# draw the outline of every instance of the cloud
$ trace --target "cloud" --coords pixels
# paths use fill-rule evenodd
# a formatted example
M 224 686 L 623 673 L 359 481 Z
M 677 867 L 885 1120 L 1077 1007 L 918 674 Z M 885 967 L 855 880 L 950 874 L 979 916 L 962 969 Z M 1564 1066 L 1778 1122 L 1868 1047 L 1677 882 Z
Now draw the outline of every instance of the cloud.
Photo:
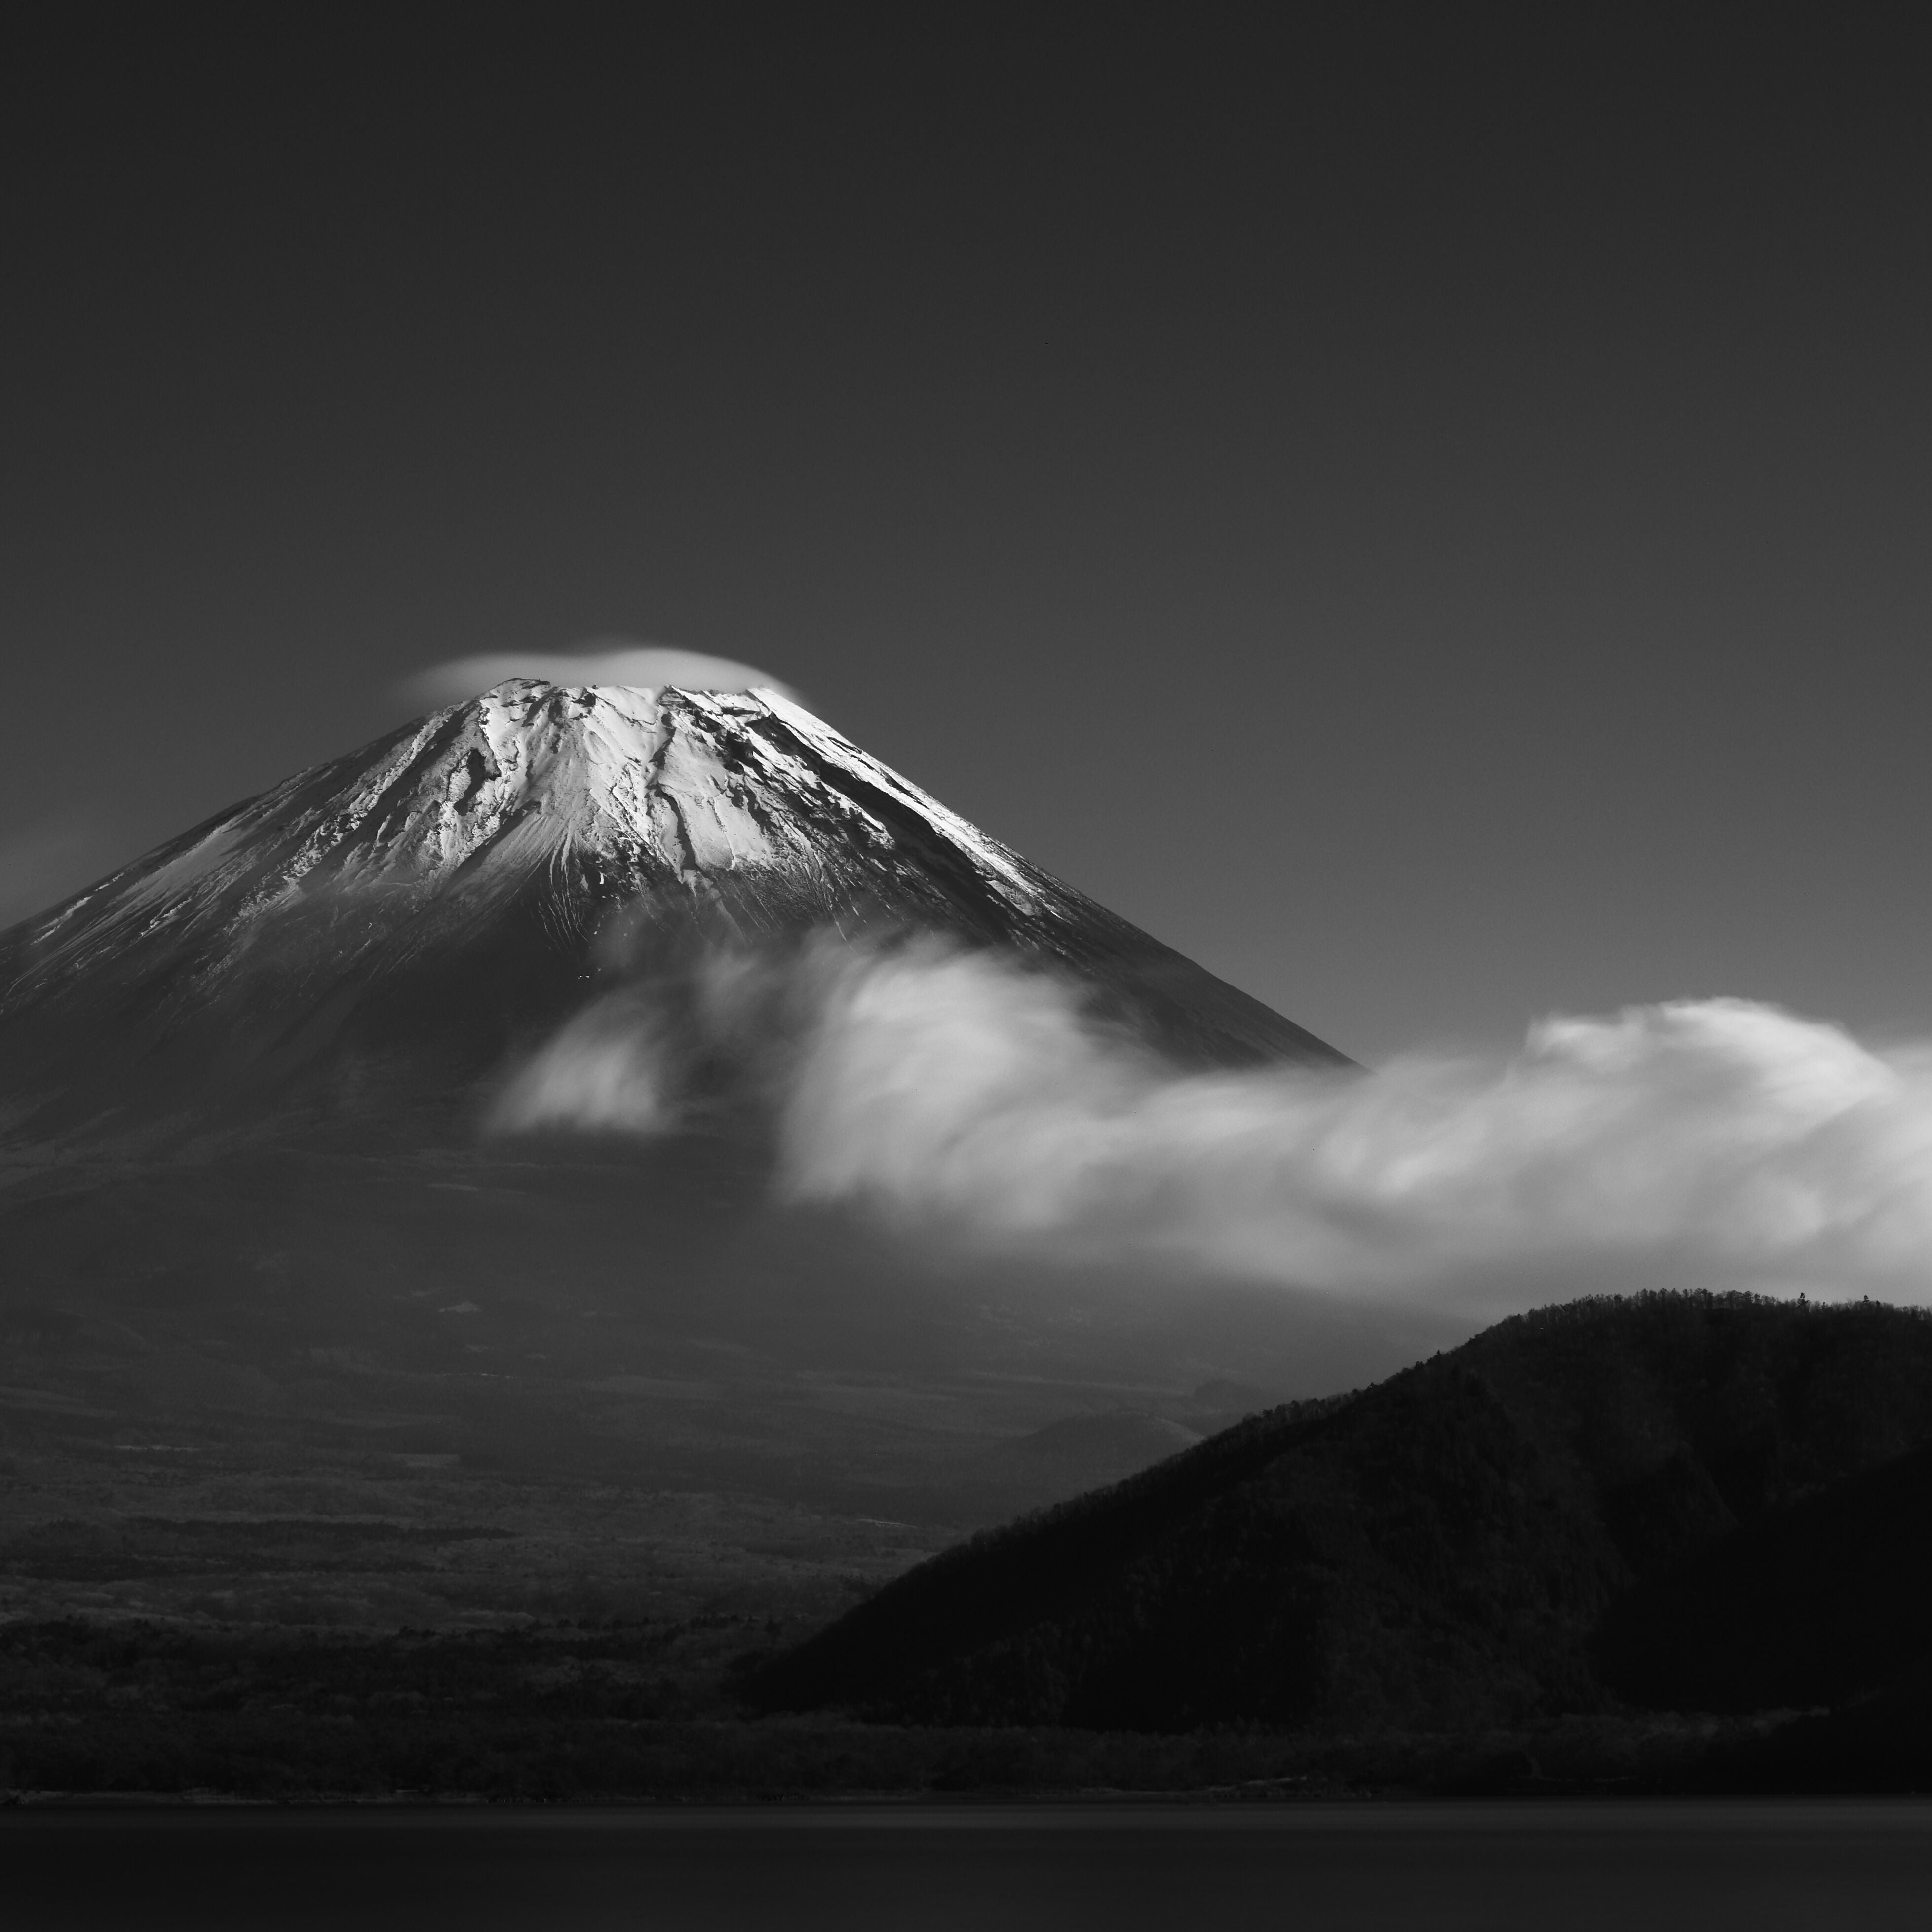
M 652 1136 L 672 1130 L 680 1119 L 668 1060 L 652 1013 L 620 998 L 593 1005 L 567 1023 L 503 1089 L 494 1106 L 489 1124 L 497 1131 L 525 1132 L 560 1126 L 587 1131 Z
M 791 966 L 790 1020 L 758 1049 L 779 1126 L 779 1190 L 795 1201 L 845 1204 L 899 1226 L 998 1250 L 1106 1261 L 1162 1258 L 1195 1271 L 1490 1317 L 1593 1288 L 1657 1286 L 1724 1287 L 1932 1302 L 1932 1049 L 1870 1050 L 1839 1028 L 1740 999 L 1682 1001 L 1537 1023 L 1519 1052 L 1487 1058 L 1414 1053 L 1366 1074 L 1269 1069 L 1206 1075 L 1180 1072 L 1086 1016 L 1075 986 L 997 956 L 921 943 L 862 954 L 819 948 Z M 573 1119 L 579 1080 L 585 1124 L 613 1124 L 590 1033 L 566 1029 L 542 1078 L 548 1120 Z M 672 1035 L 635 1006 L 605 1008 L 596 1040 L 647 1057 Z M 666 1130 L 675 1068 L 653 1059 L 651 1132 Z M 696 1006 L 677 1025 L 702 1025 Z
M 509 678 L 527 677 L 566 686 L 598 686 L 660 688 L 668 686 L 738 692 L 765 686 L 795 700 L 799 694 L 768 672 L 729 659 L 690 651 L 614 639 L 594 639 L 567 653 L 506 652 L 479 655 L 450 661 L 412 674 L 399 688 L 412 703 L 431 708 L 466 701 Z

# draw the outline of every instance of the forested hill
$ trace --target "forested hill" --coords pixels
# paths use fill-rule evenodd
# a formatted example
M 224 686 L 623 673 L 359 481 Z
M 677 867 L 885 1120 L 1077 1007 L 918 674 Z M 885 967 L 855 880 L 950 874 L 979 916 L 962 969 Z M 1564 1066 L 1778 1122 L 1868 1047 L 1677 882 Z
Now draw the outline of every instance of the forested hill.
M 1832 1540 L 1836 1495 L 1854 1510 L 1861 1551 L 1918 1533 L 1916 1444 L 1932 1437 L 1932 1317 L 1885 1305 L 1808 1306 L 1738 1296 L 1656 1294 L 1586 1300 L 1519 1316 L 1357 1396 L 1261 1414 L 1134 1478 L 957 1546 L 911 1572 L 760 1674 L 753 1693 L 768 1708 L 839 1708 L 893 1720 L 1174 1730 L 1229 1723 L 1459 1730 L 1636 1701 L 1732 1709 L 1783 1701 L 1805 1676 L 1792 1624 L 1753 1583 L 1804 1569 L 1812 1617 L 1842 1631 L 1887 1585 Z M 1916 1622 L 1894 1616 L 1896 1640 L 1864 1664 L 1834 1662 L 1828 1695 L 1867 1688 L 1910 1661 Z

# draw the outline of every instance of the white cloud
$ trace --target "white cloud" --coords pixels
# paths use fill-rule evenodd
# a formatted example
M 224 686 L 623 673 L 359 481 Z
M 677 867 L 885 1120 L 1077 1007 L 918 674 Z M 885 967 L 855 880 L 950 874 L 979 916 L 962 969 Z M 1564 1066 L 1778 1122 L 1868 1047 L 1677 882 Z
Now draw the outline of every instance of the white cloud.
M 741 692 L 765 686 L 795 700 L 798 694 L 768 672 L 729 659 L 690 651 L 618 640 L 590 640 L 573 652 L 555 654 L 515 652 L 479 655 L 451 661 L 412 674 L 399 688 L 411 702 L 430 708 L 466 701 L 510 677 L 529 677 L 565 686 L 617 686 L 653 688 L 674 686 L 694 689 Z
M 1723 1286 L 1932 1301 L 1932 1050 L 1872 1051 L 1837 1028 L 1743 1000 L 1684 1001 L 1539 1022 L 1518 1053 L 1487 1058 L 1414 1053 L 1370 1073 L 1320 1074 L 1284 1068 L 1202 1075 L 1179 1071 L 1086 1017 L 1074 986 L 1000 958 L 921 944 L 870 955 L 821 952 L 793 970 L 790 1009 L 804 1021 L 759 1049 L 780 1114 L 782 1190 L 796 1200 L 849 1204 L 903 1226 L 1006 1250 L 1122 1262 L 1161 1256 L 1200 1272 L 1492 1316 L 1588 1289 L 1642 1286 Z M 623 1111 L 602 1096 L 654 1036 L 635 1005 L 604 1008 L 598 1034 L 566 1029 L 542 1078 L 545 1118 L 609 1127 Z M 665 1131 L 675 1118 L 654 1059 L 644 1131 Z
M 504 1088 L 493 1110 L 491 1124 L 500 1131 L 527 1131 L 554 1127 L 648 1136 L 669 1131 L 677 1124 L 678 1110 L 652 1016 L 635 1004 L 620 998 L 592 1006 L 568 1022 Z

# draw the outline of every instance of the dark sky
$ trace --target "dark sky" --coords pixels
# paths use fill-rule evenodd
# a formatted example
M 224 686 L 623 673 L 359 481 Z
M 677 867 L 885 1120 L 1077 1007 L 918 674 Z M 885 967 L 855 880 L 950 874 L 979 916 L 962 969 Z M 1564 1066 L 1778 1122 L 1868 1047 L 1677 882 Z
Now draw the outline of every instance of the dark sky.
M 1932 898 L 1926 883 L 1932 706 L 1932 75 L 1909 8 L 301 8 L 24 10 L 7 45 L 1 615 L 12 722 L 0 782 L 0 892 L 14 916 L 231 800 L 400 721 L 396 680 L 439 659 L 625 634 L 768 664 L 851 736 L 1038 861 L 1360 1056 L 1437 1038 L 1504 1039 L 1538 1012 L 1693 993 L 1754 994 L 1877 1032 L 1932 1031 Z

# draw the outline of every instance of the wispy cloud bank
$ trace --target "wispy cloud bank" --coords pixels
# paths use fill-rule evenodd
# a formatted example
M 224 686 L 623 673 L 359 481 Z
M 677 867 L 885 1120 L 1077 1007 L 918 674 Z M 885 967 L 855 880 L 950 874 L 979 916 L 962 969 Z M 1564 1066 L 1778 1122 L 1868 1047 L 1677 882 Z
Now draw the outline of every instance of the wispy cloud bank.
M 1732 1286 L 1932 1300 L 1932 1048 L 1871 1051 L 1837 1028 L 1742 1000 L 1685 1001 L 1540 1022 L 1513 1056 L 1407 1055 L 1372 1073 L 1181 1072 L 1089 1020 L 1072 985 L 994 956 L 917 945 L 860 956 L 817 952 L 791 969 L 792 1025 L 762 1048 L 779 1115 L 781 1188 L 795 1200 L 849 1203 L 888 1220 L 996 1247 L 1092 1258 L 1164 1257 L 1203 1271 L 1491 1315 L 1606 1286 Z M 620 1126 L 610 1091 L 649 1094 L 635 1126 L 660 1131 L 675 1118 L 663 1096 L 675 1080 L 662 1025 L 634 1004 L 566 1031 L 524 1076 L 548 1120 Z
M 510 677 L 530 677 L 565 686 L 597 686 L 659 688 L 666 686 L 738 692 L 765 686 L 795 699 L 798 694 L 770 673 L 738 662 L 708 654 L 617 639 L 593 639 L 572 652 L 563 653 L 509 652 L 485 654 L 452 660 L 413 674 L 399 688 L 409 700 L 428 708 L 465 701 Z
M 651 1136 L 673 1130 L 680 1117 L 669 1058 L 653 1014 L 634 1002 L 616 999 L 595 1004 L 566 1024 L 503 1090 L 493 1110 L 491 1125 L 502 1131 L 519 1132 L 557 1127 Z

